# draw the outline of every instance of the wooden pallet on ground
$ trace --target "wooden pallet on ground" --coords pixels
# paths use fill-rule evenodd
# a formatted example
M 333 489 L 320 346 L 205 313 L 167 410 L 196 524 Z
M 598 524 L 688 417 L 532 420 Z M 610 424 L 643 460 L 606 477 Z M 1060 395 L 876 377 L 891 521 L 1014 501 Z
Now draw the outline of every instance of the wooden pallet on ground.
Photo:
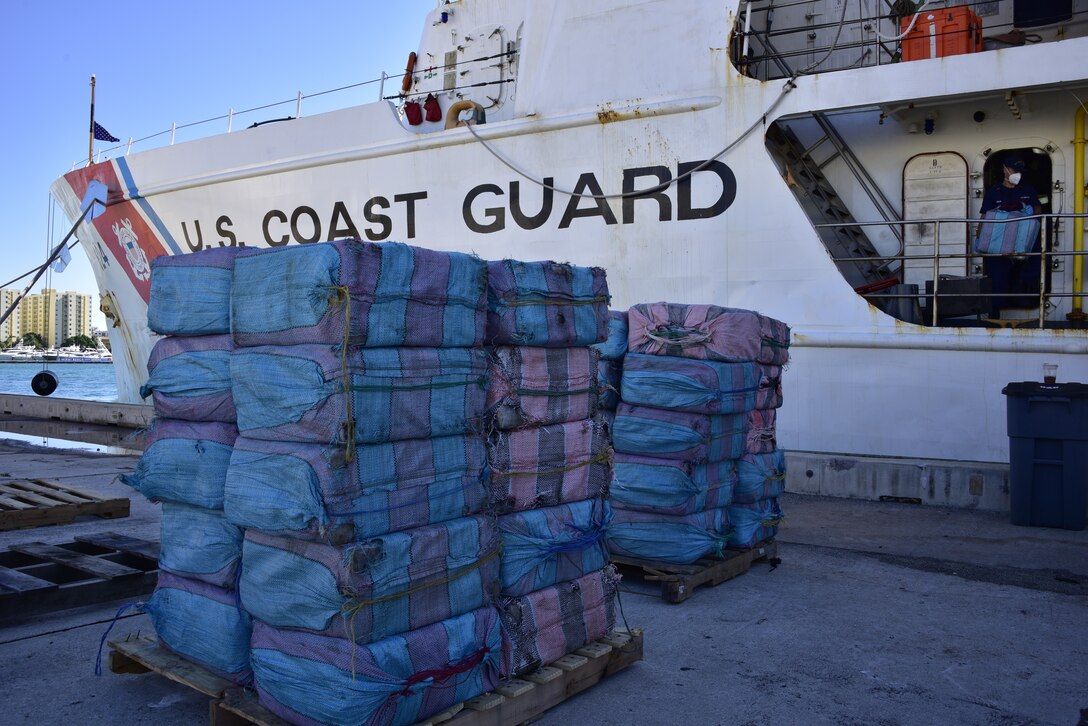
M 146 635 L 134 635 L 107 641 L 109 649 L 108 664 L 110 672 L 121 674 L 139 674 L 153 672 L 213 698 L 220 698 L 227 689 L 234 687 L 234 683 L 213 673 L 207 669 L 197 665 L 163 647 L 155 637 Z
M 690 565 L 682 565 L 611 555 L 611 562 L 624 570 L 640 571 L 644 580 L 661 583 L 662 598 L 671 603 L 680 603 L 692 596 L 699 585 L 715 586 L 748 572 L 754 561 L 777 558 L 777 542 L 771 539 L 749 550 L 728 550 L 723 559 L 703 558 Z
M 0 531 L 69 523 L 78 517 L 90 515 L 108 518 L 128 517 L 130 512 L 130 500 L 126 498 L 105 498 L 85 490 L 42 479 L 28 480 L 11 480 L 0 482 Z
M 639 628 L 629 633 L 614 633 L 522 678 L 505 682 L 494 691 L 454 706 L 421 722 L 416 726 L 512 726 L 534 720 L 549 709 L 641 659 L 643 652 L 643 634 Z M 109 641 L 109 669 L 115 673 L 138 673 L 155 672 L 210 697 L 209 726 L 289 726 L 286 722 L 259 704 L 253 692 L 236 687 L 230 682 L 172 653 L 150 636 L 131 636 Z
M 157 580 L 159 546 L 157 542 L 150 542 L 111 532 L 77 537 L 75 541 L 58 545 L 33 542 L 14 545 L 0 554 L 0 621 L 13 617 L 21 617 L 102 602 L 141 596 L 152 591 Z
M 514 679 L 499 687 L 496 691 L 466 702 L 462 711 L 445 722 L 449 726 L 513 726 L 537 719 L 546 711 L 643 658 L 643 634 L 641 629 L 635 629 L 630 633 L 615 633 L 607 638 L 592 643 L 521 679 Z

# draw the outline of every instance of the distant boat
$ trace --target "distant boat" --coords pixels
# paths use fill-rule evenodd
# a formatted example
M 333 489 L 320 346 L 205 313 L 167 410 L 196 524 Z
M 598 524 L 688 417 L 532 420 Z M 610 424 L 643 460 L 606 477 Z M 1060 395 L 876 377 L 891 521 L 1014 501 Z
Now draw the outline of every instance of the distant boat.
M 57 349 L 38 349 L 21 344 L 5 350 L 0 350 L 0 363 L 113 363 L 112 353 L 104 348 L 93 350 L 82 349 L 77 346 L 68 346 Z
M 55 350 L 55 361 L 59 363 L 113 363 L 112 352 L 103 348 L 92 350 L 82 349 L 76 346 L 69 346 Z M 51 351 L 44 351 L 47 354 Z
M 5 350 L 0 350 L 0 362 L 35 362 L 42 359 L 42 351 L 31 346 L 21 344 Z

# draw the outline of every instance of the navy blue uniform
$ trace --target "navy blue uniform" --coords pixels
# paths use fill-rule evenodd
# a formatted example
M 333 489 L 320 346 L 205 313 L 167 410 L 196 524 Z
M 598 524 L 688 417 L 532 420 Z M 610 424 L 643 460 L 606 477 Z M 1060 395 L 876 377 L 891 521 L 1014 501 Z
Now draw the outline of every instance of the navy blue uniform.
M 988 190 L 985 194 L 980 212 L 984 213 L 996 208 L 1006 211 L 1019 211 L 1026 205 L 1034 211 L 1039 205 L 1038 197 L 1034 188 L 1030 184 L 1022 183 L 1014 187 L 1010 188 L 1001 183 Z
M 1032 307 L 1034 302 L 1029 298 L 1003 297 L 1010 292 L 1037 292 L 1040 273 L 1040 258 L 1032 257 L 1025 260 L 1016 260 L 1008 256 L 998 257 L 988 257 L 983 260 L 984 273 L 992 280 L 991 316 L 996 316 L 1003 307 Z M 980 212 L 984 213 L 993 209 L 1008 211 L 1020 211 L 1026 204 L 1034 214 L 1039 210 L 1040 205 L 1036 191 L 1031 185 L 1023 183 L 1011 188 L 1001 183 L 986 191 Z M 1040 241 L 1038 238 L 1031 248 L 1032 252 L 1040 252 Z

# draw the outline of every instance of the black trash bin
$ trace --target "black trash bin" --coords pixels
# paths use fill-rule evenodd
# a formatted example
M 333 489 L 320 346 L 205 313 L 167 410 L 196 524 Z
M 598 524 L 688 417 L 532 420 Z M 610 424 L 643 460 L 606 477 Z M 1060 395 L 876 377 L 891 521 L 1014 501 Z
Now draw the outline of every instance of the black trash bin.
M 1052 527 L 1073 530 L 1083 530 L 1088 520 L 1088 385 L 1081 383 L 1046 384 L 1033 382 L 1008 383 L 1002 391 L 1007 397 L 1007 427 L 1010 440 L 1010 494 L 1011 522 L 1016 525 Z

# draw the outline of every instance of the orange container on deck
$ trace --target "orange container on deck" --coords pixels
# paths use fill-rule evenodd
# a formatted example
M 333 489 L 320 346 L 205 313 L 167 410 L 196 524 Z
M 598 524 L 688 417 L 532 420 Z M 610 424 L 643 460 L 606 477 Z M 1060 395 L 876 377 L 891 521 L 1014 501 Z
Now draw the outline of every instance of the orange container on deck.
M 920 12 L 912 31 L 901 40 L 901 60 L 908 61 L 936 58 L 981 51 L 983 47 L 982 28 L 981 18 L 970 7 L 958 6 L 944 9 Z M 907 30 L 913 16 L 901 18 L 901 33 Z

